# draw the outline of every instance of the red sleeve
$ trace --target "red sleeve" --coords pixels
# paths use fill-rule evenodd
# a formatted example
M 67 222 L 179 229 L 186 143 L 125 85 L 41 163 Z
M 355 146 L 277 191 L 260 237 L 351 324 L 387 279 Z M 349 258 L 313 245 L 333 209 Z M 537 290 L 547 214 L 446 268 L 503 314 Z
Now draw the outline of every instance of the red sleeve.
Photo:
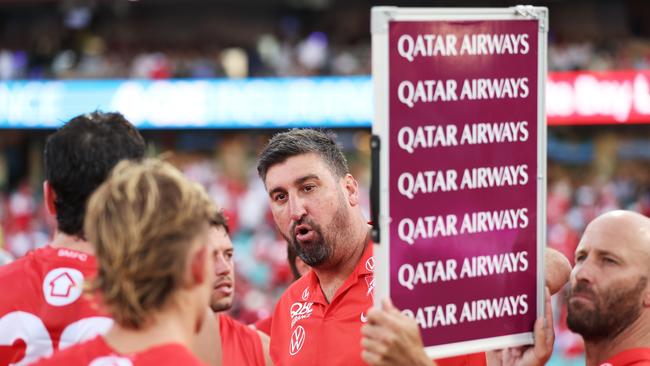
M 465 355 L 452 357 L 434 360 L 438 366 L 487 366 L 486 355 L 482 352 L 480 353 L 471 354 Z
M 254 330 L 224 315 L 219 314 L 220 324 L 220 331 L 222 346 L 222 365 L 265 366 L 265 358 L 259 334 Z
M 265 334 L 270 336 L 271 330 L 272 320 L 272 316 L 268 317 L 260 320 L 255 323 L 254 324 L 255 328 Z

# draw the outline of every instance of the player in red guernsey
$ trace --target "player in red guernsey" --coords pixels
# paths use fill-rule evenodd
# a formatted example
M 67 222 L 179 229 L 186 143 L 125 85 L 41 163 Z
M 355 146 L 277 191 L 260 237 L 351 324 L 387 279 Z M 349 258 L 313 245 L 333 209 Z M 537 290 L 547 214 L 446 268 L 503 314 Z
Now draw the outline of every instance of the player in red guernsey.
M 212 248 L 212 255 L 214 270 L 214 279 L 210 305 L 211 309 L 214 313 L 209 315 L 203 323 L 197 342 L 194 346 L 195 352 L 207 363 L 211 365 L 227 365 L 258 366 L 271 365 L 268 349 L 269 341 L 268 336 L 232 319 L 226 315 L 219 313 L 230 309 L 232 305 L 235 286 L 235 277 L 233 257 L 233 246 L 228 234 L 228 228 L 225 217 L 219 212 L 211 222 L 209 237 Z
M 94 276 L 96 266 L 93 247 L 84 239 L 83 222 L 86 202 L 91 193 L 105 180 L 111 170 L 120 160 L 141 158 L 144 154 L 145 143 L 134 127 L 119 114 L 96 112 L 75 117 L 48 138 L 44 152 L 45 168 L 44 199 L 47 210 L 57 218 L 57 227 L 54 237 L 48 246 L 35 250 L 13 262 L 0 268 L 0 282 L 3 290 L 0 299 L 0 365 L 23 365 L 107 330 L 112 322 L 91 298 L 82 294 L 83 283 Z
M 192 183 L 170 164 L 155 160 L 146 160 L 141 163 L 124 161 L 118 164 L 106 182 L 101 185 L 89 200 L 84 227 L 87 239 L 95 245 L 98 265 L 98 271 L 93 288 L 101 292 L 103 300 L 116 324 L 103 336 L 98 336 L 87 342 L 75 345 L 47 359 L 39 361 L 35 365 L 136 365 L 140 366 L 169 365 L 204 365 L 189 349 L 204 319 L 206 307 L 209 303 L 213 282 L 212 248 L 209 237 L 210 222 L 217 212 L 215 205 L 199 185 Z

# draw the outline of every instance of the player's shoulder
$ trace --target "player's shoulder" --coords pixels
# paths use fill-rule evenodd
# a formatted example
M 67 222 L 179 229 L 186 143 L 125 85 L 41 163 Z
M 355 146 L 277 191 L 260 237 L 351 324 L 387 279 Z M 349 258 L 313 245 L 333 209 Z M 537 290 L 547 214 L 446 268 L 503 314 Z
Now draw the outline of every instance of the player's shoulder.
M 96 337 L 84 342 L 76 344 L 56 353 L 52 356 L 46 358 L 42 358 L 32 365 L 37 366 L 46 366 L 65 365 L 74 363 L 77 364 L 85 364 L 102 357 L 111 355 L 112 351 L 105 343 L 105 342 L 101 336 Z M 107 363 L 109 366 L 111 363 Z M 123 364 L 115 363 L 119 365 Z
M 16 310 L 19 303 L 24 304 L 33 292 L 37 294 L 40 280 L 43 276 L 42 273 L 35 264 L 33 256 L 29 254 L 1 267 L 0 268 L 0 281 L 3 285 L 3 295 L 0 301 L 0 316 L 9 311 Z M 16 299 L 22 300 L 18 303 Z
M 257 331 L 242 323 L 224 314 L 218 314 L 220 323 L 220 330 L 222 333 L 222 337 L 224 336 L 224 332 L 229 335 L 236 334 L 240 336 L 249 337 L 259 337 Z
M 37 273 L 44 273 L 51 269 L 62 267 L 77 269 L 85 274 L 94 273 L 96 269 L 96 261 L 93 255 L 66 248 L 58 248 L 47 246 L 29 251 L 25 256 L 19 258 L 13 262 L 1 267 L 0 268 L 0 278 L 4 278 L 11 276 L 21 275 L 26 272 Z
M 138 353 L 137 358 L 138 362 L 133 364 L 139 366 L 179 365 L 196 366 L 202 366 L 203 364 L 197 357 L 192 354 L 188 348 L 178 343 L 168 343 L 170 344 L 159 345 Z
M 0 266 L 0 278 L 3 283 L 7 283 L 6 280 L 13 277 L 20 276 L 25 272 L 25 269 L 30 267 L 31 259 L 26 256 L 19 258 L 12 262 L 2 266 Z

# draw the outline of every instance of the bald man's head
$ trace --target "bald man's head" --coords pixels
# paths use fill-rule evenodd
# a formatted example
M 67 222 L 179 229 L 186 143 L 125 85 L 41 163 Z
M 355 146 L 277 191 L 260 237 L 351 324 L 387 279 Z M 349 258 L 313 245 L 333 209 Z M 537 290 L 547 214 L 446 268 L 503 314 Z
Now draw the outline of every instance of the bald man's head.
M 650 292 L 648 286 L 650 255 L 650 219 L 640 214 L 628 211 L 612 211 L 599 216 L 587 226 L 576 251 L 576 264 L 572 271 L 570 282 L 571 287 L 567 295 L 568 313 L 567 321 L 570 329 L 582 335 L 585 340 L 597 340 L 610 338 L 618 334 L 639 319 L 642 315 L 646 316 L 650 307 Z
M 622 210 L 617 210 L 605 213 L 595 219 L 587 226 L 583 239 L 589 235 L 589 239 L 595 236 L 611 239 L 614 246 L 621 246 L 640 256 L 650 256 L 650 218 L 635 212 Z M 648 262 L 644 260 L 643 263 L 644 269 Z

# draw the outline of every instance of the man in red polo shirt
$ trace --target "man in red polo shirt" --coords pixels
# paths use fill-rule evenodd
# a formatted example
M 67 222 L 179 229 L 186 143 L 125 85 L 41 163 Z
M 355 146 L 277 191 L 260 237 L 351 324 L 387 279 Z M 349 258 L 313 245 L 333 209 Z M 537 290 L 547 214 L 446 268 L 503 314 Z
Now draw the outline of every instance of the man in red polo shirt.
M 268 192 L 273 216 L 279 231 L 296 250 L 298 256 L 313 269 L 291 285 L 278 302 L 274 311 L 271 329 L 271 356 L 275 365 L 366 365 L 361 356 L 361 326 L 368 320 L 367 313 L 373 302 L 374 286 L 374 261 L 368 226 L 361 209 L 358 184 L 349 171 L 346 160 L 332 136 L 322 132 L 306 129 L 276 134 L 261 153 L 258 162 L 258 172 Z M 440 365 L 483 365 L 486 361 L 483 353 L 441 360 Z
M 259 157 L 258 172 L 266 187 L 274 219 L 279 230 L 298 255 L 312 270 L 291 285 L 278 302 L 274 311 L 271 332 L 271 356 L 275 365 L 366 365 L 361 358 L 361 327 L 367 320 L 367 310 L 372 306 L 374 290 L 374 260 L 367 222 L 361 210 L 358 184 L 349 171 L 346 160 L 331 135 L 313 130 L 293 130 L 274 136 Z M 483 363 L 485 359 L 481 354 L 480 358 Z
M 650 276 L 650 218 L 630 211 L 612 211 L 599 216 L 588 225 L 576 250 L 575 265 L 571 274 L 570 289 L 567 295 L 568 316 L 567 321 L 569 328 L 584 337 L 587 366 L 605 365 L 610 366 L 639 365 L 650 365 L 650 285 L 647 280 Z

